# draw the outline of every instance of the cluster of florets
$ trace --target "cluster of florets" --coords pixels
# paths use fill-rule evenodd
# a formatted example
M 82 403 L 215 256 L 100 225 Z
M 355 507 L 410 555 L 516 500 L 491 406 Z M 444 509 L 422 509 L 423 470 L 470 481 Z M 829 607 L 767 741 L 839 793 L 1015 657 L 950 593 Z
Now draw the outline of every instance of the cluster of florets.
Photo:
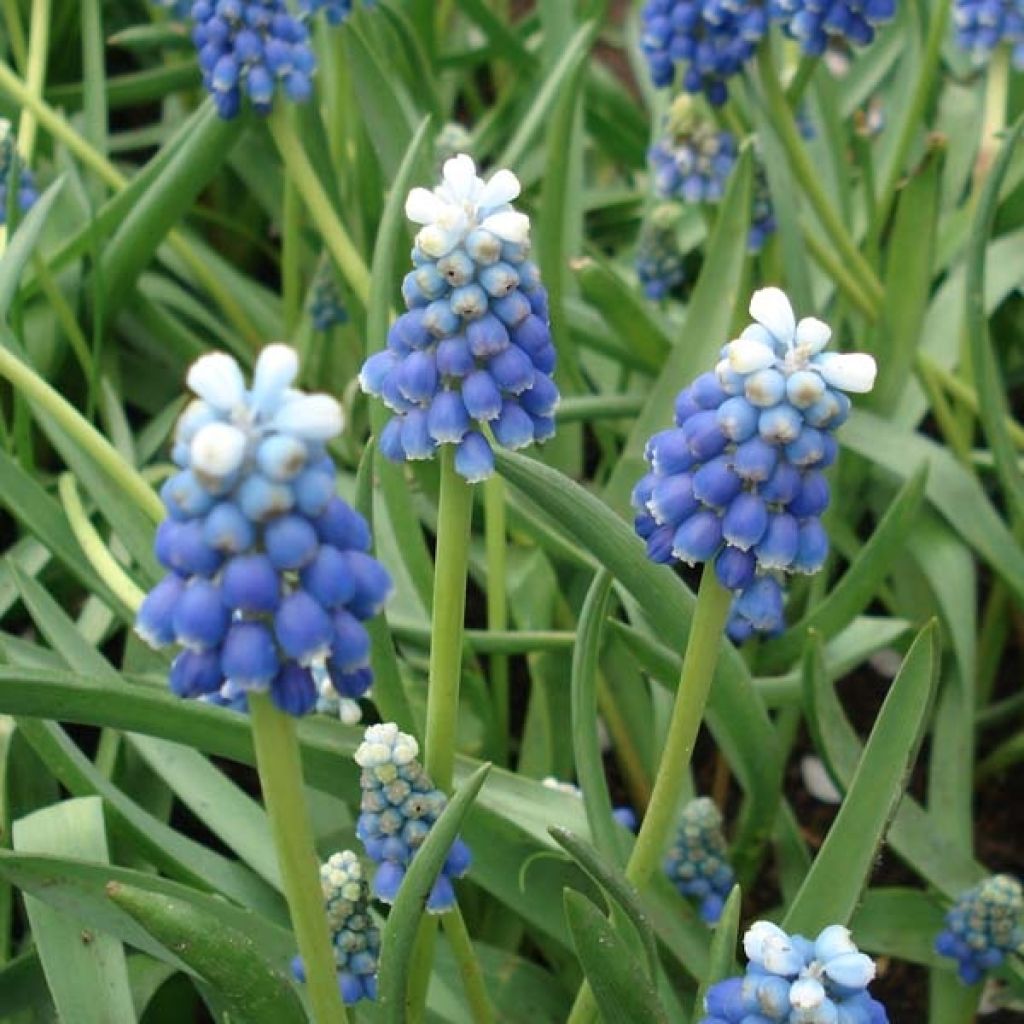
M 310 290 L 307 308 L 313 327 L 318 331 L 325 332 L 336 326 L 345 324 L 349 318 L 336 272 L 332 263 L 328 258 L 324 257 L 318 265 Z
M 759 253 L 770 236 L 776 231 L 777 225 L 774 208 L 765 171 L 762 165 L 757 164 L 753 184 L 751 218 L 748 234 L 748 252 Z
M 9 189 L 15 186 L 18 209 L 24 214 L 39 199 L 32 173 L 17 160 L 15 141 L 9 120 L 0 119 L 0 226 L 6 223 L 10 194 Z
M 470 482 L 480 481 L 493 473 L 493 453 L 484 432 L 488 428 L 500 444 L 513 450 L 549 439 L 555 432 L 554 414 L 560 394 L 551 377 L 557 360 L 548 325 L 547 297 L 536 266 L 528 260 L 530 219 L 510 206 L 521 190 L 513 173 L 500 169 L 485 184 L 468 155 L 460 155 L 444 163 L 443 183 L 432 191 L 414 188 L 406 203 L 406 215 L 420 227 L 412 254 L 415 269 L 404 278 L 402 290 L 408 311 L 400 316 L 389 331 L 386 348 L 367 359 L 359 378 L 365 392 L 380 397 L 394 414 L 380 436 L 380 451 L 394 461 L 431 459 L 441 444 L 455 444 L 455 469 Z
M 722 816 L 714 802 L 705 796 L 690 801 L 683 810 L 674 841 L 664 861 L 664 872 L 681 894 L 698 902 L 700 917 L 711 925 L 719 920 L 723 906 L 735 883 L 735 876 L 728 859 L 728 849 L 722 830 Z
M 776 13 L 788 34 L 798 40 L 804 52 L 814 56 L 823 54 L 831 41 L 848 45 L 863 46 L 870 44 L 874 39 L 877 27 L 891 20 L 896 12 L 896 0 L 773 0 Z
M 243 692 L 267 690 L 280 709 L 299 716 L 314 708 L 320 683 L 351 699 L 364 695 L 371 682 L 368 635 L 362 622 L 380 612 L 392 586 L 387 572 L 368 552 L 371 537 L 365 520 L 336 495 L 334 464 L 324 446 L 342 430 L 342 415 L 336 400 L 326 395 L 307 395 L 291 387 L 299 369 L 296 352 L 285 345 L 270 345 L 260 353 L 250 390 L 234 358 L 218 352 L 201 357 L 188 371 L 188 386 L 199 397 L 186 408 L 176 427 L 172 456 L 179 469 L 160 490 L 169 517 L 158 527 L 154 552 L 168 573 L 146 597 L 137 616 L 136 631 L 153 646 L 182 645 L 169 673 L 172 691 L 187 698 L 218 692 L 230 702 Z
M 720 583 L 737 595 L 729 635 L 740 641 L 755 631 L 774 632 L 782 627 L 782 597 L 775 573 L 815 573 L 823 566 L 829 543 L 820 519 L 829 502 L 829 487 L 822 471 L 836 459 L 837 446 L 833 433 L 849 414 L 850 402 L 844 391 L 867 392 L 874 385 L 875 361 L 868 355 L 824 352 L 832 330 L 818 319 L 806 318 L 797 323 L 787 296 L 776 287 L 756 291 L 749 306 L 755 322 L 724 347 L 714 372 L 702 374 L 675 399 L 675 427 L 652 436 L 644 453 L 651 470 L 634 487 L 635 526 L 654 562 L 712 563 Z
M 968 52 L 975 63 L 979 65 L 986 63 L 994 49 L 1004 42 L 1010 46 L 1014 68 L 1024 68 L 1024 4 L 1019 0 L 956 0 L 953 10 L 957 44 Z
M 583 795 L 582 790 L 575 784 L 561 780 L 553 776 L 547 776 L 542 781 L 542 785 L 549 789 L 582 799 Z M 613 808 L 612 815 L 617 823 L 630 831 L 635 831 L 638 823 L 636 815 L 632 808 L 625 806 Z
M 960 896 L 946 916 L 944 929 L 937 937 L 935 947 L 938 953 L 956 960 L 959 977 L 965 984 L 973 984 L 981 980 L 987 971 L 999 966 L 1010 952 L 1024 951 L 1024 896 L 1020 883 L 1011 876 L 1003 874 L 990 877 Z
M 732 132 L 720 130 L 708 119 L 699 116 L 690 96 L 681 95 L 674 100 L 666 117 L 663 135 L 647 152 L 652 173 L 655 192 L 659 197 L 693 203 L 705 202 L 716 203 L 723 197 L 727 180 L 736 162 L 737 144 Z
M 867 987 L 875 975 L 875 965 L 871 958 L 858 951 L 847 928 L 840 925 L 827 926 L 813 941 L 798 935 L 788 936 L 781 928 L 767 921 L 757 921 L 745 934 L 743 944 L 749 962 L 745 976 L 731 978 L 713 985 L 706 994 L 704 1024 L 850 1024 L 887 1024 L 888 1018 L 884 1007 L 868 993 Z
M 231 119 L 238 114 L 244 96 L 248 96 L 253 109 L 264 116 L 270 112 L 276 90 L 280 86 L 289 100 L 304 103 L 312 93 L 312 77 L 316 64 L 307 29 L 301 20 L 290 13 L 285 0 L 196 0 L 192 7 L 193 39 L 198 51 L 204 86 L 211 95 L 222 118 Z
M 360 861 L 353 851 L 346 850 L 333 854 L 319 869 L 326 914 L 338 976 L 339 990 L 345 1003 L 351 1005 L 362 999 L 375 1000 L 377 992 L 377 976 L 380 946 L 380 934 L 371 917 L 368 899 L 369 890 Z M 305 970 L 300 956 L 292 961 L 292 971 L 298 981 L 305 981 Z
M 727 80 L 742 70 L 768 28 L 769 14 L 767 4 L 758 0 L 647 0 L 642 10 L 641 48 L 647 59 L 654 86 L 668 87 L 675 81 L 677 64 L 683 66 L 682 86 L 689 93 L 703 92 L 712 105 L 722 105 L 728 97 Z
M 418 745 L 413 737 L 401 732 L 393 722 L 367 728 L 364 740 L 355 753 L 355 760 L 362 770 L 360 781 L 362 799 L 356 833 L 364 845 L 367 855 L 379 865 L 373 881 L 373 894 L 388 904 L 393 902 L 410 863 L 447 804 L 447 797 L 433 783 L 417 759 Z M 432 913 L 445 913 L 455 907 L 455 894 L 452 880 L 463 877 L 470 868 L 471 853 L 461 838 L 456 838 L 429 895 L 427 910 Z
M 675 203 L 664 203 L 655 208 L 643 224 L 637 243 L 635 266 L 637 276 L 647 298 L 658 301 L 665 298 L 685 282 L 686 276 L 677 231 L 679 208 Z

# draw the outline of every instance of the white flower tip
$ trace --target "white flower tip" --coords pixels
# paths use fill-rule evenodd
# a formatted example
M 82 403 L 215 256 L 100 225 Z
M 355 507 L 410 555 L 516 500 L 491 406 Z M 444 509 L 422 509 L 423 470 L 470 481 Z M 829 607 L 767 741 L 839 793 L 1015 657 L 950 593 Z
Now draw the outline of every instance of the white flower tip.
M 260 353 L 254 371 L 252 392 L 256 403 L 264 411 L 274 406 L 294 381 L 299 372 L 299 361 L 297 352 L 285 343 L 274 343 L 265 347 Z
M 487 217 L 482 223 L 481 227 L 493 233 L 503 240 L 516 244 L 523 244 L 529 239 L 530 221 L 528 216 L 518 211 L 508 210 Z
M 480 198 L 480 204 L 485 207 L 496 207 L 509 203 L 518 197 L 521 192 L 521 184 L 515 174 L 507 169 L 500 169 L 487 181 Z
M 751 338 L 740 338 L 730 342 L 726 347 L 729 368 L 736 373 L 745 375 L 772 366 L 775 361 L 775 354 L 773 350 L 759 340 Z
M 871 391 L 876 380 L 877 366 L 874 357 L 864 353 L 852 353 L 846 354 L 834 353 L 821 360 L 820 372 L 827 384 L 840 390 L 856 393 L 866 393 Z
M 190 457 L 193 471 L 219 480 L 228 477 L 240 466 L 245 453 L 246 441 L 244 434 L 229 424 L 217 421 L 203 426 L 193 438 L 190 447 Z
M 186 379 L 187 386 L 197 395 L 216 409 L 226 411 L 232 409 L 244 399 L 245 385 L 241 371 L 235 359 L 226 353 L 214 352 L 201 356 L 189 369 Z
M 445 182 L 457 196 L 464 198 L 468 198 L 477 180 L 476 167 L 472 158 L 466 154 L 459 154 L 445 161 L 442 173 Z
M 789 300 L 785 293 L 777 287 L 768 287 L 756 291 L 751 298 L 748 310 L 753 319 L 765 327 L 778 340 L 785 343 L 791 342 L 795 329 L 795 316 Z
M 832 332 L 829 325 L 814 317 L 806 317 L 797 322 L 795 335 L 797 344 L 811 355 L 816 354 L 824 349 L 830 340 Z
M 419 224 L 428 224 L 434 221 L 440 215 L 444 208 L 444 202 L 426 188 L 417 187 L 412 189 L 407 197 L 405 205 L 405 213 L 409 220 Z
M 793 1008 L 799 1010 L 812 1010 L 821 1006 L 825 999 L 826 994 L 823 986 L 815 978 L 802 978 L 793 983 L 790 990 L 790 1003 Z
M 330 396 L 324 394 L 303 395 L 282 406 L 273 419 L 273 426 L 281 432 L 292 434 L 306 441 L 324 442 L 333 438 L 340 434 L 344 425 L 343 412 L 338 402 Z

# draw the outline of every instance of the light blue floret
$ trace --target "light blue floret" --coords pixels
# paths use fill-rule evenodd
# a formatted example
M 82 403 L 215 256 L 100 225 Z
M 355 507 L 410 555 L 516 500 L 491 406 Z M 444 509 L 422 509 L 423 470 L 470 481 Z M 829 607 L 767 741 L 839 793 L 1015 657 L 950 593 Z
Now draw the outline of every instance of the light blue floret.
M 664 863 L 664 872 L 680 893 L 696 902 L 703 920 L 710 924 L 716 923 L 735 880 L 732 868 L 728 861 L 728 850 L 722 830 L 722 816 L 712 800 L 703 796 L 689 802 L 683 810 L 674 840 Z

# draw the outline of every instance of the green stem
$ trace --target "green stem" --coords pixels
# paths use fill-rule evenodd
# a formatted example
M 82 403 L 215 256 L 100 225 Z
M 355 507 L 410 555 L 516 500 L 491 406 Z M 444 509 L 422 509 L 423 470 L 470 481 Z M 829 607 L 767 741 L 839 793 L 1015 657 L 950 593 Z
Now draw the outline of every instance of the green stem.
M 28 56 L 25 74 L 25 88 L 35 97 L 41 97 L 45 83 L 47 61 L 49 46 L 49 31 L 51 19 L 51 0 L 33 0 L 31 11 Z M 36 118 L 31 109 L 23 109 L 19 118 L 18 148 L 27 165 L 31 162 L 34 152 L 38 125 Z
M 625 870 L 626 878 L 642 892 L 659 866 L 678 814 L 680 801 L 685 787 L 692 755 L 710 690 L 719 649 L 730 607 L 731 595 L 718 581 L 712 566 L 706 565 L 703 571 L 670 723 L 649 804 Z M 583 1024 L 594 1019 L 597 1007 L 589 986 L 583 983 L 566 1024 Z
M 793 77 L 787 86 L 785 92 L 786 99 L 792 110 L 797 110 L 820 62 L 820 57 L 803 55 Z
M 462 979 L 464 990 L 474 1024 L 492 1024 L 496 1019 L 494 1010 L 484 982 L 483 974 L 473 948 L 471 939 L 460 910 L 457 906 L 453 911 L 443 915 L 441 919 L 443 927 Z
M 27 43 L 21 18 L 18 0 L 3 0 L 3 9 L 4 23 L 9 44 L 15 61 L 19 68 L 24 70 L 27 63 Z
M 292 338 L 298 326 L 301 314 L 301 277 L 300 260 L 301 244 L 300 223 L 301 209 L 297 192 L 290 179 L 286 179 L 284 185 L 282 216 L 282 260 L 281 279 L 284 326 L 286 337 Z
M 880 306 L 884 293 L 883 287 L 874 272 L 848 233 L 842 220 L 832 205 L 822 185 L 821 178 L 804 145 L 778 78 L 772 53 L 771 35 L 765 37 L 758 51 L 758 66 L 765 99 L 771 115 L 772 125 L 786 153 L 791 168 L 813 209 L 844 263 L 873 307 Z
M 505 486 L 503 478 L 494 473 L 484 484 L 485 526 L 485 540 L 487 571 L 487 630 L 503 632 L 507 630 L 508 620 L 506 581 L 506 559 L 507 527 Z M 509 668 L 507 656 L 496 652 L 488 658 L 495 726 L 495 761 L 501 765 L 507 765 L 509 756 Z
M 159 497 L 146 481 L 86 419 L 51 386 L 7 348 L 0 344 L 0 374 L 31 401 L 36 402 L 82 445 L 113 482 L 155 523 L 162 521 L 165 511 Z
M 259 776 L 294 932 L 307 977 L 306 985 L 315 1024 L 346 1024 L 348 1018 L 339 993 L 335 964 L 326 921 L 318 872 L 318 863 L 303 785 L 301 761 L 294 720 L 274 706 L 268 694 L 254 692 L 249 695 L 250 717 Z
M 942 63 L 940 56 L 949 18 L 951 0 L 939 0 L 931 9 L 931 18 L 923 56 L 920 65 L 921 70 L 916 83 L 910 104 L 906 109 L 882 192 L 876 207 L 876 215 L 869 234 L 872 245 L 877 245 L 889 216 L 906 161 L 915 139 L 923 124 L 925 111 L 936 75 Z
M 466 589 L 472 508 L 472 488 L 456 472 L 454 466 L 454 446 L 444 445 L 440 454 L 440 488 L 433 596 L 432 639 L 429 663 L 424 762 L 425 769 L 437 787 L 447 793 L 451 792 L 457 737 L 457 718 L 463 650 Z
M 436 541 L 424 755 L 424 768 L 437 787 L 447 793 L 451 793 L 457 737 L 458 707 L 463 653 L 465 602 L 472 514 L 472 488 L 456 472 L 454 466 L 455 446 L 443 445 L 440 452 L 440 490 Z M 417 1024 L 423 1018 L 432 967 L 436 936 L 435 919 L 425 918 L 421 925 L 414 949 L 408 989 L 407 1017 L 410 1024 Z
M 334 259 L 356 296 L 365 307 L 368 303 L 370 288 L 370 275 L 367 267 L 348 234 L 309 159 L 284 107 L 278 104 L 268 119 L 269 129 L 282 158 L 288 175 L 309 211 Z

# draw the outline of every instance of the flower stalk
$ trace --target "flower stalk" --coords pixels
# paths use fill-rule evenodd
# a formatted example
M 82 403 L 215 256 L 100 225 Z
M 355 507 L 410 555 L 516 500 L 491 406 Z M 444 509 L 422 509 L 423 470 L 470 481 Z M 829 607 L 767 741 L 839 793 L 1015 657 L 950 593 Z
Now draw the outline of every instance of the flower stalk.
M 267 693 L 252 692 L 249 696 L 249 707 L 258 771 L 294 932 L 305 969 L 308 992 L 315 1024 L 347 1024 L 348 1018 L 339 992 L 335 963 L 325 916 L 317 856 L 303 788 L 300 754 L 293 717 L 277 709 Z
M 508 624 L 506 584 L 506 550 L 507 536 L 506 493 L 503 479 L 496 474 L 485 480 L 484 489 L 485 523 L 485 541 L 487 572 L 487 622 L 489 631 L 506 631 Z M 499 652 L 489 656 L 488 664 L 494 710 L 495 756 L 499 764 L 507 764 L 509 748 L 509 669 L 507 657 Z

